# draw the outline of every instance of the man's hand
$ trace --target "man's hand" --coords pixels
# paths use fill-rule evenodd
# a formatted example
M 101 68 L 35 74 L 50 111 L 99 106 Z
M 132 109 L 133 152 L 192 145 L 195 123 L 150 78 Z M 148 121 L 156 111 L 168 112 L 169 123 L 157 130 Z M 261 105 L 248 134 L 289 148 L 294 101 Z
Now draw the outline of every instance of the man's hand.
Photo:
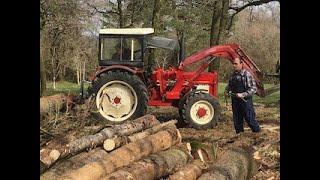
M 239 98 L 244 98 L 244 94 L 242 93 L 236 93 L 236 96 Z

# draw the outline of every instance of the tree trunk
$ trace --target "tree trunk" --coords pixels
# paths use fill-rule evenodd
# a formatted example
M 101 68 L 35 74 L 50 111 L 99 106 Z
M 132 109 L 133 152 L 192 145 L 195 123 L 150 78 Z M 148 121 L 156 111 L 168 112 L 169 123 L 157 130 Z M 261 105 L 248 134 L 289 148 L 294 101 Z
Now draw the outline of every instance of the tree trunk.
M 220 27 L 219 29 L 220 23 L 221 13 L 222 5 L 222 1 L 215 1 L 214 3 L 214 7 L 213 12 L 211 24 L 210 39 L 210 46 L 213 46 L 218 44 L 219 42 L 219 33 Z
M 218 44 L 225 43 L 226 36 L 226 32 L 228 21 L 228 14 L 229 4 L 229 0 L 222 0 L 222 8 L 220 21 L 219 30 L 219 39 Z
M 83 64 L 82 75 L 81 82 L 85 80 L 86 74 L 86 65 L 84 60 Z
M 53 88 L 55 91 L 56 87 L 56 83 L 55 85 L 56 81 L 56 72 L 55 61 L 54 56 L 55 58 L 55 50 L 54 46 L 51 50 L 51 61 L 52 69 L 53 83 Z
M 149 180 L 158 179 L 164 176 L 166 176 L 174 172 L 175 170 L 184 165 L 189 161 L 190 157 L 187 152 L 178 148 L 173 147 L 171 149 L 157 153 L 158 154 L 153 154 L 137 162 L 135 162 L 126 167 L 119 170 L 111 174 L 104 179 L 127 179 L 129 178 L 135 180 Z
M 158 34 L 159 26 L 159 22 L 160 16 L 159 11 L 160 13 L 160 6 L 161 0 L 154 0 L 153 14 L 152 19 L 152 27 L 154 28 L 155 32 L 155 34 Z
M 147 129 L 143 132 L 137 133 L 130 136 L 126 136 L 118 137 L 110 139 L 105 140 L 103 146 L 106 151 L 111 151 L 117 148 L 130 142 L 134 142 L 140 139 L 142 139 L 150 135 L 158 132 L 161 130 L 165 129 L 166 127 L 170 127 L 175 126 L 175 125 L 177 122 L 177 120 L 170 120 L 172 121 L 165 122 L 161 124 L 155 126 L 149 129 Z
M 40 150 L 40 159 L 43 163 L 49 167 L 55 162 L 59 159 L 61 159 L 71 155 L 74 155 L 84 150 L 89 148 L 93 148 L 103 143 L 105 139 L 113 137 L 114 135 L 123 136 L 129 135 L 136 132 L 149 128 L 160 123 L 153 115 L 146 115 L 127 123 L 104 129 L 94 135 L 85 136 L 78 139 L 70 143 L 63 145 L 59 147 L 52 147 L 54 148 L 47 147 Z
M 46 78 L 45 67 L 43 57 L 41 57 L 40 60 L 40 80 L 41 84 L 40 91 L 41 94 L 39 95 L 44 96 L 46 92 Z
M 77 84 L 80 85 L 80 77 L 79 68 L 78 66 L 76 72 L 77 80 Z
M 103 157 L 107 155 L 107 152 L 101 148 L 96 148 L 88 152 L 83 152 L 78 154 L 63 161 L 58 162 L 47 171 L 40 176 L 40 180 L 58 179 L 58 177 L 64 174 L 69 171 L 78 169 L 82 167 L 86 164 L 98 161 L 99 160 Z
M 255 163 L 250 153 L 247 151 L 243 149 L 238 148 L 234 148 L 227 151 L 220 157 L 213 168 L 213 170 L 203 174 L 197 179 L 199 180 L 214 179 L 219 180 L 223 180 L 227 179 L 232 180 L 245 180 L 250 179 L 250 178 L 255 170 Z
M 210 36 L 210 46 L 213 46 L 218 45 L 223 42 L 224 42 L 225 38 L 225 32 L 227 28 L 228 13 L 229 5 L 229 0 L 219 0 L 221 1 L 216 1 L 214 7 L 214 11 L 212 16 L 212 20 Z M 218 58 L 214 60 L 209 67 L 209 72 L 213 71 L 214 70 L 219 70 L 220 66 L 220 58 Z
M 178 171 L 170 176 L 169 175 L 169 180 L 196 180 L 202 173 L 202 169 L 206 169 L 206 167 L 204 163 L 199 160 L 194 160 L 193 162 L 188 164 L 183 167 Z
M 59 72 L 58 77 L 59 77 L 59 81 L 64 81 L 65 80 L 64 76 L 65 66 L 63 66 Z
M 177 33 L 178 35 L 178 41 L 180 49 L 179 54 L 179 64 L 185 57 L 185 49 L 186 51 L 185 46 L 185 33 L 183 29 L 181 32 Z
M 72 179 L 93 180 L 102 178 L 104 176 L 108 175 L 113 172 L 117 169 L 121 167 L 126 166 L 133 162 L 151 154 L 161 151 L 165 150 L 182 141 L 178 135 L 178 130 L 175 128 L 171 129 L 168 129 L 149 136 L 143 139 L 128 144 L 117 149 L 113 151 L 98 162 L 91 163 L 77 170 L 65 175 L 62 179 Z
M 117 0 L 118 7 L 119 17 L 119 27 L 122 28 L 123 28 L 124 25 L 123 21 L 123 17 L 122 4 L 122 0 Z
M 80 85 L 81 81 L 82 74 L 82 70 L 81 63 L 79 63 L 79 84 L 77 85 Z
M 160 9 L 160 0 L 154 0 L 153 12 L 152 16 L 152 20 L 151 24 L 153 29 L 154 27 L 154 35 L 156 35 L 158 34 L 159 26 L 159 22 L 158 22 L 160 17 L 159 13 Z M 155 59 L 155 49 L 151 49 L 151 51 L 148 57 L 148 66 L 151 68 L 147 70 L 149 71 L 150 73 L 152 69 L 151 70 L 153 63 L 154 65 Z

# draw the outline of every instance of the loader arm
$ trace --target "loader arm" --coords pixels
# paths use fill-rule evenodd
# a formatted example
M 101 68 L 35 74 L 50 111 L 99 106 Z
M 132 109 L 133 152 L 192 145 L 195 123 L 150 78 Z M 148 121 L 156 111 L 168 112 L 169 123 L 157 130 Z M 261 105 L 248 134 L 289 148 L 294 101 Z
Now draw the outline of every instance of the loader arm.
M 257 86 L 257 92 L 256 94 L 261 97 L 264 97 L 266 94 L 262 83 L 260 79 L 263 77 L 263 73 L 261 71 L 250 57 L 236 44 L 228 44 L 224 45 L 219 45 L 215 46 L 205 49 L 201 50 L 194 54 L 186 58 L 180 63 L 179 67 L 182 71 L 183 68 L 200 61 L 204 58 L 209 57 L 207 56 L 220 57 L 227 59 L 232 63 L 236 58 L 241 58 L 239 59 L 243 61 L 244 65 L 243 67 L 250 72 L 253 76 L 256 82 Z M 204 67 L 207 64 L 203 64 Z

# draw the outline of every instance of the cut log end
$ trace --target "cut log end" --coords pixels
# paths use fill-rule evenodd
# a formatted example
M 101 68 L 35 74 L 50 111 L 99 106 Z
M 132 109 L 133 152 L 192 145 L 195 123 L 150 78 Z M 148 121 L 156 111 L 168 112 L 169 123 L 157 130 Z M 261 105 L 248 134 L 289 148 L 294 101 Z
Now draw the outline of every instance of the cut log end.
M 116 144 L 114 140 L 112 139 L 107 139 L 106 141 L 105 139 L 103 146 L 105 150 L 109 152 L 110 151 L 111 151 L 116 148 Z
M 44 163 L 45 165 L 49 166 L 54 162 L 60 157 L 60 152 L 58 150 L 54 150 L 42 149 L 40 152 L 40 161 Z

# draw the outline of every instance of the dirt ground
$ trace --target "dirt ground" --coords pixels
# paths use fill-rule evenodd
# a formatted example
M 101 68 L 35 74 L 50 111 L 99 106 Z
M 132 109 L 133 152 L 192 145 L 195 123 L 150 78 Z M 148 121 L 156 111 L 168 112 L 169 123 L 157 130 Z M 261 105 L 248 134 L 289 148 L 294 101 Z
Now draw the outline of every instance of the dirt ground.
M 220 120 L 215 128 L 206 130 L 196 130 L 192 128 L 187 128 L 179 124 L 177 124 L 184 142 L 194 139 L 200 140 L 204 143 L 213 143 L 222 151 L 231 146 L 235 146 L 240 143 L 252 147 L 253 156 L 257 163 L 257 171 L 251 179 L 254 180 L 258 179 L 271 180 L 280 179 L 280 110 L 279 105 L 271 107 L 267 107 L 262 104 L 255 104 L 256 114 L 257 119 L 262 128 L 262 132 L 257 134 L 252 132 L 245 123 L 245 132 L 240 135 L 236 135 L 233 126 L 231 106 L 222 105 L 222 115 Z M 108 122 L 98 120 L 92 113 L 88 112 L 86 105 L 80 105 L 75 107 L 75 110 L 65 113 L 55 114 L 50 116 L 42 117 L 40 123 L 40 148 L 44 146 L 49 142 L 63 142 L 72 140 L 88 134 L 93 134 L 108 126 Z M 148 113 L 156 115 L 157 119 L 162 122 L 174 119 L 179 120 L 178 109 L 167 107 L 148 107 Z

